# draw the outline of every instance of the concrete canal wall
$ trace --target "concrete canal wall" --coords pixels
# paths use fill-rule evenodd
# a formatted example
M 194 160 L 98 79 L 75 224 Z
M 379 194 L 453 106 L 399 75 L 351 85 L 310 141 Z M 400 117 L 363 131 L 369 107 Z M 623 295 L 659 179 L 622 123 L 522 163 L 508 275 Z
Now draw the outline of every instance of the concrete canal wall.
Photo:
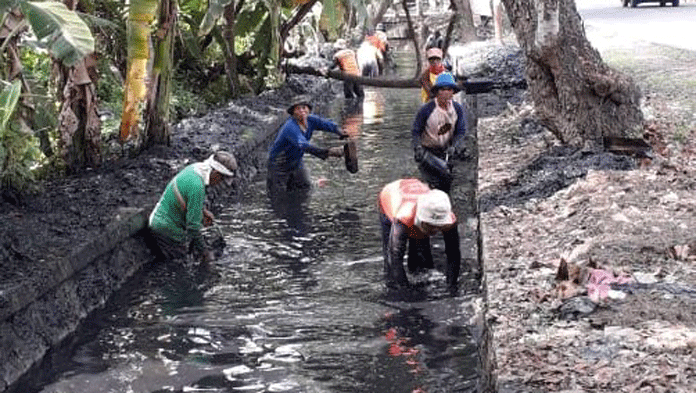
M 75 250 L 66 258 L 42 261 L 45 267 L 40 271 L 28 271 L 23 280 L 15 284 L 0 286 L 0 393 L 14 393 L 15 389 L 12 385 L 26 373 L 33 372 L 32 367 L 37 366 L 47 353 L 77 329 L 81 322 L 93 311 L 104 306 L 109 297 L 140 269 L 154 258 L 145 241 L 145 230 L 149 214 L 153 206 L 121 209 L 102 232 L 76 246 Z M 247 141 L 233 150 L 240 163 L 240 170 L 250 172 L 242 174 L 242 178 L 249 178 L 259 169 L 254 166 L 262 163 L 250 159 L 259 148 L 266 147 L 265 143 L 287 118 L 287 113 L 259 116 L 259 127 L 263 130 L 249 135 Z M 243 165 L 247 162 L 254 162 L 249 165 Z

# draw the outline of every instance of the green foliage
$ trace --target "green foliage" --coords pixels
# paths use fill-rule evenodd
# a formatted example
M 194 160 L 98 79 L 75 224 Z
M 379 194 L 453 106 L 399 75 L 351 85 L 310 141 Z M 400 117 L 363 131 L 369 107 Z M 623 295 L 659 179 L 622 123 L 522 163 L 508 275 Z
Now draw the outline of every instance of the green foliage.
M 20 122 L 14 121 L 21 91 L 21 81 L 16 81 L 12 84 L 2 81 L 2 89 L 0 93 L 0 183 L 2 190 L 10 190 L 22 192 L 28 190 L 34 181 L 34 176 L 30 168 L 39 156 L 36 140 L 31 133 L 23 129 Z
M 14 8 L 19 4 L 19 0 L 0 0 L 0 14 L 2 14 Z
M 232 0 L 209 0 L 208 9 L 201 23 L 199 35 L 207 35 L 211 31 L 223 14 L 226 6 L 232 2 Z
M 100 107 L 107 113 L 112 114 L 103 118 L 101 134 L 105 137 L 117 133 L 120 125 L 120 119 L 118 115 L 122 112 L 123 96 L 123 81 L 118 73 L 119 71 L 112 66 L 109 58 L 100 58 L 97 65 L 100 78 L 96 86 L 96 91 Z
M 32 93 L 30 97 L 33 109 L 33 113 L 28 118 L 35 135 L 38 137 L 43 134 L 52 150 L 56 149 L 57 134 L 56 129 L 58 121 L 58 106 L 52 93 L 55 88 L 52 82 L 51 71 L 53 64 L 53 59 L 44 51 L 36 51 L 23 46 L 20 50 L 20 57 L 22 65 L 22 73 Z
M 88 27 L 75 13 L 67 9 L 63 3 L 57 2 L 20 2 L 22 10 L 40 43 L 46 46 L 49 51 L 68 66 L 72 66 L 86 56 L 94 51 L 94 40 Z

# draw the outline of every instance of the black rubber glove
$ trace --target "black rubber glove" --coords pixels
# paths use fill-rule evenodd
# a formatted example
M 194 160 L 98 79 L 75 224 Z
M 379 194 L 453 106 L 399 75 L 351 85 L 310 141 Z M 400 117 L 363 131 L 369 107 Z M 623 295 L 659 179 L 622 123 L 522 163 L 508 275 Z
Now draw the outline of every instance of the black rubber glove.
M 425 152 L 425 151 L 423 147 L 424 146 L 418 145 L 414 147 L 414 158 L 417 163 L 421 163 L 423 160 Z
M 465 143 L 461 143 L 456 146 L 455 145 L 455 149 L 454 153 L 456 158 L 460 159 L 464 159 L 466 156 L 466 145 Z
M 448 150 L 449 157 L 456 159 L 461 160 L 466 158 L 466 142 L 464 138 L 461 138 L 456 141 L 453 144 Z

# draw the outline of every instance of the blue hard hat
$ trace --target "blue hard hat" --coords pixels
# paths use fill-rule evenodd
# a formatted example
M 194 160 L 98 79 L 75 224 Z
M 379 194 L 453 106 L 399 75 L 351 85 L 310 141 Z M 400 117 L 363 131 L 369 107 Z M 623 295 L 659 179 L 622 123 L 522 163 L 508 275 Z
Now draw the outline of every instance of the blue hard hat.
M 431 89 L 432 94 L 436 94 L 439 89 L 444 88 L 449 88 L 453 89 L 455 93 L 459 92 L 460 90 L 454 79 L 453 74 L 446 72 L 442 72 L 444 73 L 439 74 L 434 84 Z

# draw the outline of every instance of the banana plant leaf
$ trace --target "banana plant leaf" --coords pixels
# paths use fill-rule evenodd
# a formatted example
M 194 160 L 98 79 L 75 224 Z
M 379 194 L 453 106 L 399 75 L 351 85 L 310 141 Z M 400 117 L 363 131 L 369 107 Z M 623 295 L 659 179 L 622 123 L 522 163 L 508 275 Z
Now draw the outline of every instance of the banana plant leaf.
M 235 23 L 236 35 L 241 37 L 257 30 L 262 22 L 265 21 L 268 9 L 263 2 L 259 1 L 251 8 L 244 9 L 237 17 Z
M 15 80 L 11 85 L 7 85 L 0 93 L 0 136 L 4 135 L 7 129 L 10 120 L 17 106 L 21 92 L 21 80 Z
M 67 66 L 72 66 L 94 51 L 94 39 L 86 23 L 74 12 L 70 10 L 61 2 L 21 2 L 21 9 L 31 26 L 40 43 L 44 44 L 50 52 Z
M 210 33 L 210 32 L 216 24 L 223 14 L 226 6 L 232 2 L 232 0 L 210 0 L 208 8 L 206 13 L 201 23 L 198 35 L 200 36 L 204 36 Z

